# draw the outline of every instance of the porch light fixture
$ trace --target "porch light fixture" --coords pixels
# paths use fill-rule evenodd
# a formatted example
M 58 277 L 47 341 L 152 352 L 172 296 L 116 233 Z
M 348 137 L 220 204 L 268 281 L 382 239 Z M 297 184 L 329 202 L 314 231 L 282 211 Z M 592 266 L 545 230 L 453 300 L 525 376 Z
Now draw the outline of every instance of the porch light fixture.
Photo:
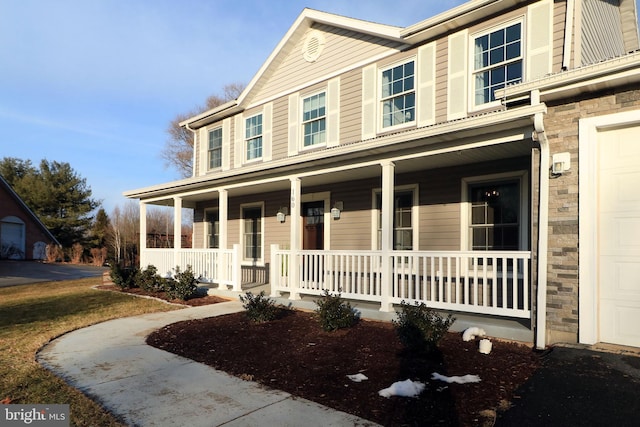
M 335 201 L 334 206 L 331 210 L 331 217 L 335 220 L 340 219 L 341 211 L 342 209 L 343 211 L 343 202 L 341 201 Z
M 276 215 L 278 222 L 283 223 L 285 222 L 285 218 L 288 212 L 288 208 L 286 207 L 280 207 Z
M 570 153 L 566 152 L 561 153 L 557 153 L 552 156 L 552 175 L 558 176 L 570 170 Z

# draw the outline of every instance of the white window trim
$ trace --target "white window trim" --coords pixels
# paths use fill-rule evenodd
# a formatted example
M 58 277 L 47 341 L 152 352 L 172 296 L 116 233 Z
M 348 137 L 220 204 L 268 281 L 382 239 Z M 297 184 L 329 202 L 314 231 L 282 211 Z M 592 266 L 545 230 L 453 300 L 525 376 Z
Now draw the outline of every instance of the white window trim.
M 203 248 L 208 249 L 213 249 L 209 245 L 209 241 L 210 241 L 209 237 L 211 233 L 209 228 L 211 223 L 207 220 L 208 213 L 217 212 L 219 213 L 219 208 L 205 208 L 203 216 L 203 223 L 204 227 L 203 232 Z M 218 222 L 220 222 L 220 218 L 218 218 Z
M 222 125 L 216 126 L 207 130 L 207 138 L 205 147 L 206 171 L 209 172 L 214 171 L 218 171 L 222 169 L 223 160 L 224 140 L 224 129 Z M 220 153 L 220 166 L 215 167 L 210 169 L 210 160 L 209 156 L 210 152 L 209 146 L 210 136 L 212 132 L 217 130 L 221 130 Z
M 493 101 L 477 105 L 475 101 L 475 48 L 475 39 L 518 23 L 521 23 L 521 49 L 522 71 L 521 81 L 525 81 L 526 68 L 526 42 L 525 38 L 526 32 L 524 15 L 523 15 L 510 20 L 493 26 L 487 29 L 469 35 L 468 46 L 468 61 L 469 66 L 468 89 L 468 105 L 469 111 L 474 112 L 490 108 L 494 108 L 502 105 L 502 101 L 498 99 Z
M 256 203 L 248 203 L 240 205 L 240 236 L 239 234 L 242 255 L 241 260 L 241 265 L 246 266 L 254 266 L 265 267 L 265 261 L 264 255 L 265 247 L 265 202 L 258 202 Z M 244 259 L 245 248 L 244 243 L 244 209 L 249 208 L 259 208 L 261 209 L 261 245 L 260 258 L 254 262 L 254 261 Z
M 520 221 L 519 240 L 520 242 L 518 250 L 526 250 L 529 246 L 529 232 L 528 228 L 529 216 L 529 185 L 528 172 L 525 170 L 470 177 L 466 177 L 461 180 L 461 209 L 460 213 L 461 221 L 461 227 L 460 231 L 461 241 L 460 245 L 461 250 L 470 251 L 471 247 L 469 232 L 471 212 L 471 204 L 469 200 L 468 188 L 470 184 L 476 184 L 507 181 L 508 180 L 519 180 L 520 188 Z
M 329 110 L 328 99 L 329 95 L 327 87 L 322 89 L 308 94 L 301 94 L 299 98 L 299 120 L 298 135 L 299 146 L 298 148 L 299 152 L 307 151 L 325 147 L 327 146 L 328 132 L 329 121 L 328 123 Z M 325 93 L 325 113 L 324 117 L 325 121 L 325 142 L 323 143 L 306 146 L 304 144 L 304 126 L 306 122 L 304 120 L 304 100 L 313 96 L 321 94 L 321 93 Z
M 394 186 L 394 201 L 395 199 L 395 193 L 400 192 L 412 191 L 413 195 L 412 208 L 411 212 L 412 216 L 412 227 L 413 251 L 419 250 L 419 197 L 419 184 L 408 184 L 408 185 Z M 375 188 L 372 190 L 371 209 L 371 250 L 378 251 L 378 212 L 376 200 L 376 196 L 382 193 L 382 188 Z
M 243 160 L 243 164 L 248 164 L 262 161 L 264 156 L 265 144 L 265 118 L 264 113 L 265 112 L 261 111 L 246 117 L 243 117 L 243 127 L 242 144 L 243 154 L 242 156 Z M 258 116 L 262 116 L 262 132 L 260 135 L 262 142 L 261 152 L 261 156 L 250 159 L 248 159 L 247 143 L 249 139 L 254 139 L 258 137 L 256 136 L 248 139 L 246 136 L 246 127 L 247 121 Z
M 418 93 L 418 79 L 419 73 L 417 56 L 412 56 L 377 69 L 376 82 L 376 102 L 375 106 L 377 121 L 377 134 L 413 127 L 417 126 L 417 112 L 419 104 Z M 414 117 L 412 121 L 402 123 L 397 125 L 385 127 L 383 125 L 383 110 L 381 106 L 382 100 L 382 76 L 383 72 L 398 66 L 409 63 L 410 62 L 414 62 L 414 86 L 413 91 L 415 98 L 414 113 Z

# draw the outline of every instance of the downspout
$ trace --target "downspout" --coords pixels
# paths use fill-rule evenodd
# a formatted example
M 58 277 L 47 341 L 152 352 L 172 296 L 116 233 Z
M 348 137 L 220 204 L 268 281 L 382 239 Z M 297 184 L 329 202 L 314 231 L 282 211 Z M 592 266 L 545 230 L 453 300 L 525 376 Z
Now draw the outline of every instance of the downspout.
M 193 145 L 192 150 L 193 148 L 192 169 L 192 177 L 196 177 L 196 167 L 195 169 L 196 161 L 196 147 L 197 131 L 193 129 L 188 125 L 190 124 L 186 122 L 185 127 L 187 130 L 192 132 L 193 136 Z
M 565 32 L 563 50 L 563 56 L 562 69 L 567 70 L 570 68 L 572 44 L 573 30 L 574 10 L 575 8 L 574 4 L 574 0 L 567 0 L 566 3 L 565 28 Z
M 541 112 L 534 115 L 534 127 L 536 138 L 540 146 L 539 208 L 538 229 L 538 252 L 537 275 L 537 295 L 536 318 L 536 338 L 535 340 L 536 348 L 541 350 L 545 348 L 546 344 L 546 319 L 547 297 L 547 276 L 548 254 L 548 221 L 549 217 L 548 213 L 549 205 L 549 162 L 550 150 L 543 123 L 544 113 Z M 540 103 L 540 95 L 538 90 L 531 91 L 531 104 L 535 105 Z

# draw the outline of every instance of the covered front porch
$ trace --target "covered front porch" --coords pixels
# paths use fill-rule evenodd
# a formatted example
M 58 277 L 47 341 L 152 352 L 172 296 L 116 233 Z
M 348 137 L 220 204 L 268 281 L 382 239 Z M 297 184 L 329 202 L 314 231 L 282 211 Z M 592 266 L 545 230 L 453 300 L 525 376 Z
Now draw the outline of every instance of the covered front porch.
M 424 302 L 427 306 L 489 322 L 519 322 L 528 330 L 527 341 L 533 341 L 533 334 L 537 228 L 534 223 L 538 204 L 538 145 L 535 141 L 531 114 L 502 115 L 493 125 L 477 128 L 453 130 L 462 125 L 451 124 L 419 130 L 421 136 L 397 134 L 357 144 L 370 147 L 347 147 L 298 155 L 296 164 L 284 160 L 266 169 L 260 165 L 229 172 L 218 178 L 197 177 L 147 194 L 140 193 L 141 229 L 146 229 L 144 212 L 149 204 L 173 206 L 177 225 L 183 208 L 195 209 L 193 248 L 150 249 L 141 242 L 141 269 L 152 264 L 163 274 L 171 274 L 177 265 L 182 269 L 190 266 L 210 292 L 240 294 L 248 290 L 266 290 L 270 296 L 298 305 L 308 303 L 327 290 L 380 314 L 393 313 L 398 304 Z M 490 199 L 510 195 L 513 220 L 494 221 Z M 476 221 L 483 208 L 484 220 Z M 318 222 L 322 228 L 309 227 Z

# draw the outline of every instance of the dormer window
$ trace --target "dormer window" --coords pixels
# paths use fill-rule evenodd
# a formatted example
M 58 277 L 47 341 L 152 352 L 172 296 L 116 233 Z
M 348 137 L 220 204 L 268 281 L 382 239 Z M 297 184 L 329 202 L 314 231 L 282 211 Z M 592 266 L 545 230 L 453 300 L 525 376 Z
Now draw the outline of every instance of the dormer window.
M 256 160 L 262 158 L 263 138 L 263 133 L 262 114 L 259 114 L 246 119 L 245 124 L 245 145 L 246 159 L 247 161 Z
M 415 82 L 415 62 L 411 61 L 382 70 L 381 77 L 381 95 L 382 127 L 387 128 L 396 126 L 415 121 L 415 107 L 416 103 Z
M 522 23 L 518 22 L 490 32 L 479 35 L 473 39 L 474 49 L 473 60 L 474 66 L 473 77 L 475 106 L 480 106 L 495 101 L 495 91 L 508 85 L 522 81 L 523 71 Z

